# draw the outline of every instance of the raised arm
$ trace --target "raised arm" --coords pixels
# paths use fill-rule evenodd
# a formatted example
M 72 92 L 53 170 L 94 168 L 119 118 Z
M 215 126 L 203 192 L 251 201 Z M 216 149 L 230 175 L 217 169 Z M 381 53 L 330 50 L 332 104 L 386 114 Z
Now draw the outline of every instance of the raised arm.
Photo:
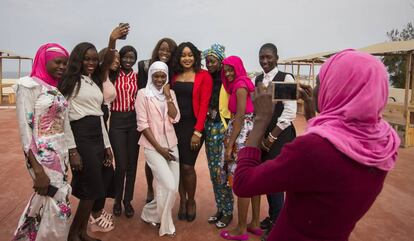
M 108 46 L 107 52 L 105 54 L 103 62 L 101 66 L 101 75 L 100 77 L 103 82 L 107 79 L 110 67 L 113 61 L 115 54 L 116 44 L 116 40 L 119 39 L 125 35 L 129 34 L 129 24 L 124 24 L 122 25 L 117 27 L 113 29 L 110 36 Z

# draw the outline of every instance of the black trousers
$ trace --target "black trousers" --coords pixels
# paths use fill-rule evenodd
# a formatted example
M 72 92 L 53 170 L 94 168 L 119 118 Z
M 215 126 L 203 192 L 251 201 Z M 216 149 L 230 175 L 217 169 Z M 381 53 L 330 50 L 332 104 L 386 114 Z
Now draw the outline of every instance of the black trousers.
M 136 116 L 135 110 L 130 112 L 112 112 L 110 119 L 109 136 L 115 159 L 115 197 L 116 201 L 130 202 L 133 198 L 136 175 L 139 150 L 138 140 L 139 138 L 139 132 L 137 131 Z
M 262 152 L 262 161 L 274 159 L 279 155 L 284 145 L 292 141 L 296 136 L 296 132 L 293 124 L 281 132 L 275 143 L 271 147 L 269 152 Z M 267 194 L 267 198 L 269 206 L 269 216 L 272 222 L 276 221 L 284 204 L 284 193 L 282 192 Z

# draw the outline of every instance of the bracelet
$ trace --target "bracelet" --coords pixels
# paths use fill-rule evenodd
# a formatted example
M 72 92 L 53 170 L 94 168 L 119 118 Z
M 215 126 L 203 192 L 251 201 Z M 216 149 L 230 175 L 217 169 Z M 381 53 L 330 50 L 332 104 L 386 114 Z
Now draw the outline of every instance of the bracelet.
M 266 145 L 262 139 L 261 145 L 263 146 L 261 147 L 264 147 L 266 151 L 269 151 L 270 148 L 266 146 Z
M 192 133 L 195 135 L 199 137 L 200 139 L 202 137 L 202 133 L 196 130 Z
M 166 102 L 171 103 L 173 103 L 173 98 L 170 97 L 170 98 L 166 100 Z
M 270 142 L 273 142 L 277 140 L 277 137 L 274 137 L 270 131 L 268 135 L 273 141 Z

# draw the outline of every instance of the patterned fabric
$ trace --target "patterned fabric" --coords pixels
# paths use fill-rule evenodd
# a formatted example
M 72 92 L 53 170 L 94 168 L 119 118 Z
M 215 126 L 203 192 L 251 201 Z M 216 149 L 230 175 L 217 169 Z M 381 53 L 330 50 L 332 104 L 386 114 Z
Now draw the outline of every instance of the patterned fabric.
M 243 123 L 242 127 L 233 147 L 232 157 L 232 161 L 226 162 L 224 158 L 225 152 L 225 147 L 228 143 L 230 139 L 233 130 L 233 126 L 234 118 L 231 119 L 228 125 L 228 128 L 225 134 L 223 144 L 222 155 L 222 159 L 221 166 L 223 170 L 221 177 L 221 183 L 227 183 L 227 185 L 232 186 L 234 174 L 236 169 L 237 163 L 236 163 L 238 152 L 244 147 L 251 130 L 253 129 L 254 113 L 249 113 L 251 114 L 246 114 Z
M 226 57 L 225 54 L 225 47 L 222 45 L 218 43 L 215 43 L 208 49 L 204 51 L 203 52 L 202 54 L 204 58 L 205 58 L 210 55 L 215 57 L 216 58 L 220 61 L 224 61 L 222 60 Z
M 31 150 L 37 161 L 42 165 L 45 172 L 50 180 L 50 184 L 58 188 L 58 190 L 54 197 L 45 196 L 41 196 L 35 193 L 31 197 L 20 219 L 14 235 L 13 240 L 26 240 L 30 241 L 39 240 L 66 240 L 70 224 L 69 219 L 71 212 L 69 201 L 69 197 L 71 193 L 71 188 L 67 181 L 68 155 L 67 138 L 73 138 L 69 125 L 68 112 L 68 103 L 57 89 L 39 80 L 35 80 L 31 78 L 21 78 L 16 87 L 17 100 L 16 107 L 22 144 L 26 158 L 26 165 L 32 177 L 35 178 L 32 167 L 27 157 Z
M 222 213 L 227 216 L 233 214 L 233 196 L 231 187 L 225 183 L 222 182 L 222 174 L 224 171 L 221 164 L 223 148 L 223 142 L 225 131 L 224 125 L 221 121 L 217 122 L 209 120 L 205 123 L 206 139 L 205 144 L 207 157 L 211 180 L 213 187 L 217 209 Z

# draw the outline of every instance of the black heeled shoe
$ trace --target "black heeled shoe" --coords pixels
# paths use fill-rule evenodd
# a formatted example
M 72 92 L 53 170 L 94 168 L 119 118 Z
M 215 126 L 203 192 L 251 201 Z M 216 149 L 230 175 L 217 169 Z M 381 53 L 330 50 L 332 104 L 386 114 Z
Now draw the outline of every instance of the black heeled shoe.
M 195 201 L 193 201 L 194 203 L 194 214 L 189 214 L 188 211 L 188 203 L 189 203 L 187 200 L 187 221 L 190 222 L 194 221 L 196 217 L 196 205 Z
M 131 204 L 130 202 L 124 202 L 125 216 L 128 218 L 132 218 L 134 215 L 134 209 Z
M 116 201 L 113 206 L 113 214 L 118 217 L 121 216 L 122 212 L 122 209 L 121 202 L 118 202 Z
M 186 204 L 186 202 L 184 206 L 185 206 L 185 208 L 184 212 L 181 208 L 181 204 L 180 202 L 180 207 L 178 213 L 178 220 L 183 221 L 187 219 Z

